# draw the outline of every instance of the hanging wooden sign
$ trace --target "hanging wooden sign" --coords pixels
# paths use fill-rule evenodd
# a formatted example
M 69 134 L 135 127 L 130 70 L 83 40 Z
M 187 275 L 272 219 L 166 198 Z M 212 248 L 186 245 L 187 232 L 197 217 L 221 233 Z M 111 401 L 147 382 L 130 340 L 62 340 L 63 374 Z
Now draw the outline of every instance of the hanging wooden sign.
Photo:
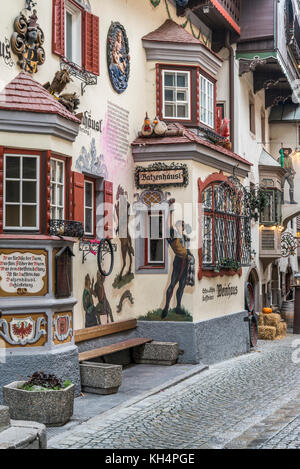
M 186 187 L 188 184 L 188 170 L 186 165 L 182 164 L 175 164 L 167 165 L 163 163 L 156 163 L 148 167 L 136 167 L 135 178 L 137 188 L 149 188 L 169 186 L 181 186 Z

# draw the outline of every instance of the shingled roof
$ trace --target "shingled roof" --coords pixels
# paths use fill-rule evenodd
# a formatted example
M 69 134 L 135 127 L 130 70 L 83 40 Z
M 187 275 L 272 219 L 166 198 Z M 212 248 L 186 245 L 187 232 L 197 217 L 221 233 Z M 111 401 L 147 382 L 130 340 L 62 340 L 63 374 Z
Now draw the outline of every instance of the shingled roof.
M 251 167 L 253 164 L 239 155 L 219 145 L 216 145 L 200 137 L 196 133 L 189 129 L 178 123 L 175 123 L 168 126 L 170 130 L 171 128 L 184 130 L 183 136 L 151 137 L 138 137 L 132 144 L 133 147 L 139 146 L 158 145 L 164 144 L 166 145 L 175 144 L 196 143 L 212 149 L 218 152 L 226 155 L 230 157 L 235 160 L 245 164 Z
M 73 122 L 80 123 L 79 119 L 65 108 L 56 98 L 43 88 L 43 86 L 33 79 L 29 74 L 22 71 L 7 85 L 5 87 L 0 94 L 0 109 L 11 111 L 17 111 L 32 112 L 58 115 Z
M 203 43 L 198 39 L 194 38 L 194 36 L 188 32 L 181 26 L 168 18 L 160 27 L 146 35 L 141 40 L 164 42 L 170 42 L 185 43 L 192 44 L 190 43 L 199 44 Z

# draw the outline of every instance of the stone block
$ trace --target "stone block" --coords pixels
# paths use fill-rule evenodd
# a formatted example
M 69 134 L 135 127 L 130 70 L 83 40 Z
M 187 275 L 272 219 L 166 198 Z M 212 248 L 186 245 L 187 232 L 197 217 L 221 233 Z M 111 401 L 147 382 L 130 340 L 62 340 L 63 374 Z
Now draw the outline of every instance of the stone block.
M 0 433 L 10 427 L 10 421 L 9 408 L 4 406 L 0 406 Z
M 105 395 L 112 394 L 117 392 L 122 382 L 122 366 L 120 365 L 93 362 L 85 361 L 80 364 L 81 384 L 83 392 L 99 394 Z
M 11 419 L 38 422 L 50 426 L 61 426 L 68 422 L 73 414 L 74 402 L 74 384 L 70 385 L 68 388 L 60 390 L 40 391 L 26 391 L 18 387 L 25 382 L 21 381 L 12 383 L 3 387 L 3 398 L 4 404 L 8 406 Z
M 172 365 L 174 365 L 177 361 L 179 353 L 179 348 L 177 343 L 173 342 L 163 342 L 154 341 L 135 348 L 134 347 L 133 356 L 135 363 L 142 364 Z

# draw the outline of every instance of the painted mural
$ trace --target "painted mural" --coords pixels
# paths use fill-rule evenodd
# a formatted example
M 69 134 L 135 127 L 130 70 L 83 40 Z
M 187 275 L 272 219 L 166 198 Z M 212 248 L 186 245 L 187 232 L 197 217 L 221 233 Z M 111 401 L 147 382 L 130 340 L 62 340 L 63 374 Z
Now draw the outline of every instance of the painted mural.
M 116 198 L 117 202 L 115 205 L 115 210 L 117 218 L 117 224 L 116 233 L 119 237 L 121 247 L 122 265 L 120 273 L 116 275 L 113 285 L 114 288 L 120 289 L 125 285 L 129 283 L 134 279 L 134 275 L 132 272 L 132 266 L 134 253 L 134 249 L 132 244 L 132 240 L 128 230 L 129 219 L 130 209 L 130 204 L 128 201 L 128 194 L 123 187 L 119 184 L 117 191 Z M 127 204 L 127 220 L 123 220 L 121 217 L 121 199 Z M 128 257 L 129 265 L 127 271 L 124 276 L 124 272 L 127 262 Z M 120 231 L 120 225 L 125 228 L 125 232 Z
M 293 165 L 293 161 L 291 155 L 294 151 L 290 148 L 282 148 L 280 151 L 280 156 L 278 161 L 285 170 L 286 171 L 282 179 L 281 186 L 282 184 L 282 195 L 284 200 L 284 191 L 285 184 L 287 181 L 289 188 L 290 204 L 298 204 L 294 199 L 294 180 L 296 172 Z
M 80 154 L 76 161 L 76 169 L 81 172 L 85 172 L 102 177 L 105 179 L 108 179 L 108 170 L 106 165 L 104 161 L 104 154 L 97 155 L 96 143 L 95 138 L 92 138 L 90 145 L 90 150 L 88 151 L 85 146 L 82 146 Z
M 114 322 L 112 311 L 108 300 L 106 295 L 105 288 L 105 277 L 97 270 L 96 284 L 93 277 L 91 281 L 91 277 L 88 273 L 85 277 L 85 286 L 82 299 L 83 303 L 83 307 L 85 312 L 85 327 L 91 327 L 95 326 L 100 325 L 104 323 Z M 93 302 L 95 297 L 95 303 Z
M 119 22 L 112 22 L 112 23 L 109 29 L 107 41 L 107 59 L 109 74 L 112 86 L 117 93 L 123 93 L 127 89 L 128 85 L 130 70 L 130 64 L 129 45 L 127 35 L 124 27 Z

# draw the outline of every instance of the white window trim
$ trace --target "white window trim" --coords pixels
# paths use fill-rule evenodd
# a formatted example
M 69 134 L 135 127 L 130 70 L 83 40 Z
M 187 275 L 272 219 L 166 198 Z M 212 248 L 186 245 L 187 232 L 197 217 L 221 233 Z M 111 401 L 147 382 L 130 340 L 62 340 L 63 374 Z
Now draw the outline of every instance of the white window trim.
M 191 71 L 187 70 L 162 69 L 162 115 L 164 119 L 168 120 L 181 121 L 181 120 L 190 121 L 191 119 Z M 188 99 L 188 117 L 171 117 L 165 116 L 165 102 L 166 104 L 165 95 L 165 74 L 167 73 L 183 73 L 187 74 L 188 78 L 188 93 L 187 91 Z M 175 100 L 177 101 L 173 101 L 171 102 L 176 104 L 180 103 L 186 103 L 186 101 L 182 101 L 182 102 Z M 177 85 L 173 88 L 177 89 Z M 181 88 L 179 87 L 178 87 L 179 90 Z M 177 114 L 177 110 L 176 108 L 176 112 Z
M 4 166 L 3 189 L 3 230 L 20 231 L 26 231 L 39 230 L 40 203 L 40 160 L 39 155 L 30 155 L 16 154 L 11 153 L 7 154 L 4 154 Z M 6 225 L 6 206 L 10 205 L 29 206 L 36 206 L 36 225 L 31 227 L 27 227 L 19 226 L 19 227 Z M 22 172 L 23 168 L 23 158 L 27 157 L 35 158 L 37 162 L 36 165 L 36 179 L 25 179 L 26 182 L 36 182 L 36 203 L 23 203 L 23 191 L 22 187 L 23 176 Z M 20 185 L 20 203 L 6 202 L 6 181 L 8 180 L 15 181 L 13 180 L 19 181 Z M 21 159 L 20 168 L 20 178 L 6 178 L 6 157 L 18 157 Z M 20 208 L 20 223 L 22 220 L 22 211 Z
M 213 129 L 214 129 L 215 125 L 215 83 L 200 73 L 199 74 L 199 119 L 201 123 Z M 209 111 L 211 111 L 208 106 L 208 98 L 207 85 L 208 83 L 212 85 L 212 91 L 213 89 L 212 98 L 212 125 L 209 124 L 208 121 L 201 120 L 201 108 L 205 108 L 207 115 Z M 206 101 L 204 106 L 202 105 L 201 100 L 201 80 L 202 78 L 205 82 L 205 91 Z
M 155 213 L 148 213 L 147 216 L 147 234 L 148 232 L 147 240 L 148 238 L 147 247 L 147 259 L 148 265 L 156 264 L 160 264 L 160 265 L 165 263 L 165 241 L 164 243 L 165 237 L 165 220 L 164 213 L 157 213 L 153 212 Z M 150 241 L 155 239 L 162 240 L 163 242 L 163 260 L 157 261 L 150 261 Z M 150 223 L 151 216 L 152 217 L 156 217 L 161 215 L 162 219 L 162 238 L 151 238 Z
M 65 3 L 65 56 L 67 59 L 67 24 L 66 15 L 68 11 L 72 16 L 72 59 L 71 61 L 80 67 L 82 67 L 82 45 L 83 47 L 82 40 L 82 11 L 79 7 L 77 7 L 67 0 Z
M 84 234 L 89 236 L 93 236 L 94 234 L 94 192 L 95 188 L 94 183 L 93 181 L 85 180 L 84 182 Z M 86 208 L 92 211 L 92 230 L 91 232 L 87 232 L 85 229 L 86 229 Z M 86 184 L 88 184 L 92 185 L 92 205 L 91 207 L 86 205 Z
M 58 181 L 52 181 L 50 178 L 50 211 L 51 209 L 51 208 L 55 207 L 55 211 L 57 215 L 57 210 L 62 208 L 63 210 L 63 220 L 65 217 L 65 161 L 57 158 L 52 158 L 52 156 L 50 160 L 61 163 L 63 164 L 63 182 L 62 184 L 57 182 Z M 56 188 L 55 187 L 56 195 L 56 202 L 58 199 L 58 186 L 61 185 L 63 186 L 63 205 L 62 207 L 57 205 L 58 204 L 55 205 L 51 203 L 51 187 L 52 183 L 54 183 Z M 57 217 L 54 218 L 57 219 Z M 51 161 L 50 162 L 51 165 Z

